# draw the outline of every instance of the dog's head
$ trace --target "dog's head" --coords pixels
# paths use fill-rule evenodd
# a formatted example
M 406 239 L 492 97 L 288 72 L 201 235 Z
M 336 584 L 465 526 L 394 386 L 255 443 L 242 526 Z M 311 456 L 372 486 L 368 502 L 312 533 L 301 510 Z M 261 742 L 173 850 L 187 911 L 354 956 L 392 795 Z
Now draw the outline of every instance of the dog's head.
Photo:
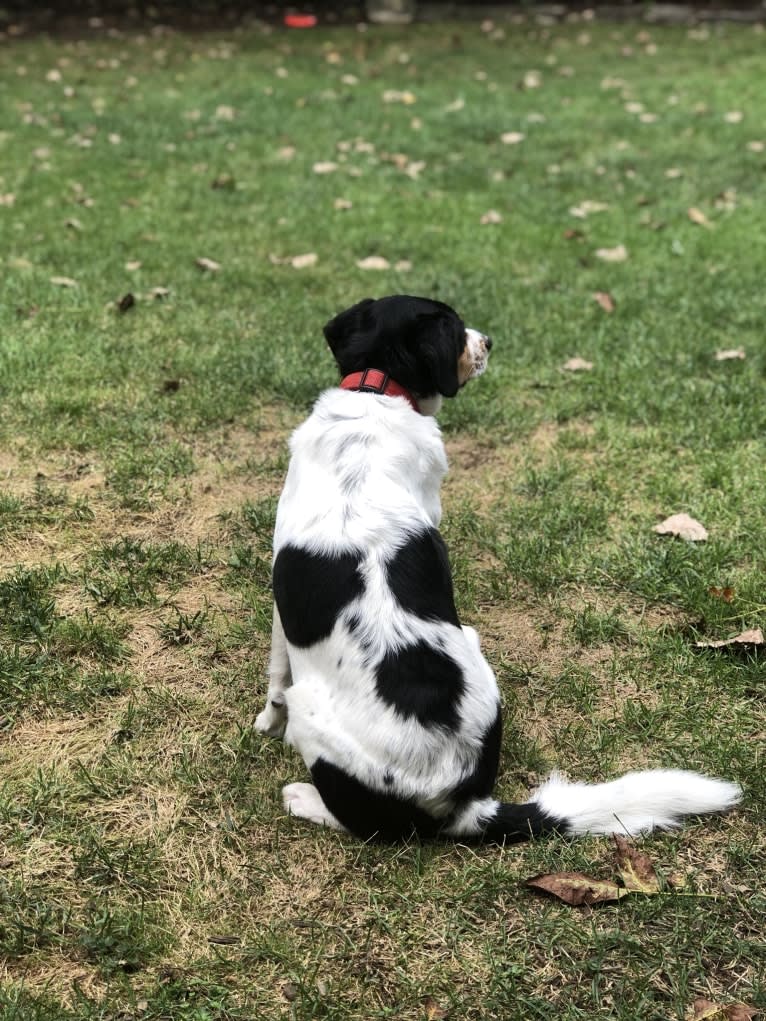
M 368 298 L 340 313 L 324 326 L 324 334 L 343 376 L 373 368 L 381 370 L 419 398 L 453 397 L 466 381 L 484 372 L 492 342 L 488 336 L 467 327 L 452 308 L 439 301 L 405 295 L 396 295 L 375 300 Z

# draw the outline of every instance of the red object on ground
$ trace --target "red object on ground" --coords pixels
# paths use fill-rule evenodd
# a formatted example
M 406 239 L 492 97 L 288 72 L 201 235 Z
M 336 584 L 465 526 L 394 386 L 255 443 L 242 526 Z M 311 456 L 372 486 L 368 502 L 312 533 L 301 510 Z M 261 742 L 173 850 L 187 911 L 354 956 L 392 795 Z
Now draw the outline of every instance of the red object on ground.
M 286 14 L 283 19 L 286 26 L 293 28 L 307 28 L 314 27 L 317 23 L 317 19 L 315 15 L 311 14 Z

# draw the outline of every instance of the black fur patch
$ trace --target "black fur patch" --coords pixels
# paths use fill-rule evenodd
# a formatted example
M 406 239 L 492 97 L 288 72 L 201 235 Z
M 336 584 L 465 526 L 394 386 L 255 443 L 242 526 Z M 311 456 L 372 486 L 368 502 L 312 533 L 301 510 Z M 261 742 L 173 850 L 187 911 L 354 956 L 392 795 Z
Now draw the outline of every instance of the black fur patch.
M 462 779 L 455 791 L 455 798 L 461 802 L 490 796 L 496 780 L 501 749 L 502 729 L 502 718 L 500 706 L 498 705 L 496 716 L 493 722 L 483 736 L 481 752 L 473 770 Z
M 555 832 L 566 832 L 565 820 L 561 820 L 542 811 L 536 803 L 519 804 L 501 803 L 494 817 L 490 820 L 482 834 L 477 837 L 478 841 L 497 843 L 515 843 Z
M 378 696 L 404 718 L 416 717 L 423 726 L 443 726 L 455 730 L 459 721 L 458 705 L 464 689 L 464 681 L 461 669 L 451 657 L 422 641 L 401 650 L 393 650 L 387 653 L 377 667 L 376 686 Z
M 387 577 L 390 588 L 402 607 L 424 619 L 446 621 L 457 626 L 459 622 L 454 600 L 453 586 L 446 545 L 438 531 L 432 528 L 411 537 L 395 554 L 387 564 Z
M 334 556 L 313 553 L 287 544 L 280 551 L 273 566 L 273 590 L 280 617 L 288 642 L 299 647 L 308 647 L 330 635 L 342 609 L 363 593 L 364 585 L 359 569 L 361 558 L 358 554 L 339 554 Z
M 395 841 L 408 838 L 415 833 L 424 838 L 430 838 L 436 836 L 442 824 L 411 802 L 391 794 L 374 790 L 343 770 L 320 757 L 311 768 L 312 779 L 326 806 L 339 821 L 356 836 L 364 840 Z

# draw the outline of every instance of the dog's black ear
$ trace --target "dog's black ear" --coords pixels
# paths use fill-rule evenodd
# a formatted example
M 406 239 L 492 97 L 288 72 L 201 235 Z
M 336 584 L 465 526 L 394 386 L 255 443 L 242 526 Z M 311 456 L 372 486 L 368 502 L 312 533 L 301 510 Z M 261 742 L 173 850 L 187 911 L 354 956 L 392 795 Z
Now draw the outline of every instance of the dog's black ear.
M 323 332 L 332 352 L 340 364 L 344 348 L 349 341 L 366 328 L 369 318 L 369 311 L 376 302 L 371 298 L 366 298 L 331 319 L 324 327 Z
M 431 318 L 431 322 L 422 331 L 418 352 L 423 374 L 430 376 L 431 384 L 421 388 L 430 394 L 439 393 L 448 398 L 454 397 L 459 389 L 458 368 L 458 361 L 465 345 L 465 328 L 461 319 L 451 309 L 449 314 L 440 314 Z

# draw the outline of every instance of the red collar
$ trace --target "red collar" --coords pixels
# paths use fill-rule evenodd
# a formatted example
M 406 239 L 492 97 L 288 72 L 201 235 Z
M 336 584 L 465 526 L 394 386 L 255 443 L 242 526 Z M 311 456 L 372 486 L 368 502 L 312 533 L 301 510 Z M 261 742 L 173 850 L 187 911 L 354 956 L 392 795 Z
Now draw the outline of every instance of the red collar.
M 343 389 L 355 391 L 372 393 L 390 396 L 403 396 L 415 410 L 421 413 L 412 394 L 382 371 L 377 369 L 368 369 L 363 371 L 353 373 L 343 378 L 338 386 Z

